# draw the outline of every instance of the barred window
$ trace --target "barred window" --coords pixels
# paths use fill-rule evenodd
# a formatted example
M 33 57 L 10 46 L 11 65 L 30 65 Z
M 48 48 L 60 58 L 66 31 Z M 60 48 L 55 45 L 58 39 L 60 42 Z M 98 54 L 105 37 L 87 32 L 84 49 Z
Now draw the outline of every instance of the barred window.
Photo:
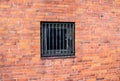
M 74 37 L 75 29 L 74 31 L 75 25 L 75 23 L 73 22 L 41 22 L 41 57 L 51 57 L 66 56 L 74 56 Z

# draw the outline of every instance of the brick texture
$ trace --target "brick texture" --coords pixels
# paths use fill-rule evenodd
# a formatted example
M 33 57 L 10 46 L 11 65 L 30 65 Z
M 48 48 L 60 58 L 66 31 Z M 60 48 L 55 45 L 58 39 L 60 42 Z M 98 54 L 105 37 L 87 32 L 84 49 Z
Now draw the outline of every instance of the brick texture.
M 0 81 L 120 81 L 120 0 L 0 0 Z M 76 58 L 61 58 L 41 59 L 40 56 L 40 21 L 54 21 L 71 22 L 75 22 L 75 49 L 76 53 L 75 54 Z

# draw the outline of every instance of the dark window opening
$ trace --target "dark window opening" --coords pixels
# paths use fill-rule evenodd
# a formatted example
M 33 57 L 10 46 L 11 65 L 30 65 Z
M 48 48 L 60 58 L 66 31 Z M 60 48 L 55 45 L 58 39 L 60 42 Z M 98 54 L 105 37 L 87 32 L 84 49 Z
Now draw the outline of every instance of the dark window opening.
M 47 43 L 48 47 L 47 45 L 47 50 L 55 50 L 66 49 L 66 44 L 63 43 L 66 43 L 66 38 L 67 40 L 66 33 L 66 29 L 58 28 L 59 29 L 53 28 L 49 28 L 51 29 L 47 29 L 47 32 L 51 34 L 47 34 L 47 41 L 48 39 Z M 60 44 L 61 44 L 61 45 L 60 46 Z
M 74 54 L 74 49 L 75 51 L 74 46 L 74 32 L 75 34 L 74 29 L 75 23 L 71 22 L 65 22 L 67 23 L 63 22 L 41 22 L 41 56 L 43 57 L 47 57 L 62 56 L 73 56 Z

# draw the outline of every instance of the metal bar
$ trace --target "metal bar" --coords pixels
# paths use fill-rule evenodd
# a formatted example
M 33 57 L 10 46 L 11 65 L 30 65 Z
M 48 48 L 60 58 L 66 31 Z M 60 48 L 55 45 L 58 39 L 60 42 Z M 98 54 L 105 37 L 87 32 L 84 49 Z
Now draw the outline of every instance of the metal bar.
M 50 24 L 48 24 L 48 33 L 47 31 L 48 35 L 48 51 L 49 49 L 48 53 L 50 56 Z
M 41 52 L 43 56 L 43 44 L 44 46 L 43 42 L 44 44 L 43 37 L 43 23 L 41 23 Z
M 71 53 L 72 47 L 72 39 L 73 41 L 72 34 L 72 28 L 73 24 L 70 24 L 70 47 L 69 51 L 71 52 L 68 53 Z
M 53 54 L 55 49 L 54 48 L 54 24 L 51 24 L 52 32 L 52 54 Z
M 55 41 L 56 39 L 56 48 L 55 52 L 57 49 L 57 22 L 55 25 L 56 33 Z
M 64 37 L 63 35 L 63 48 L 64 52 L 63 52 L 64 54 L 67 46 L 66 45 L 66 32 L 67 34 L 66 28 L 66 24 L 64 22 L 63 27 L 63 31 L 64 29 L 63 33 Z
M 74 46 L 75 42 L 75 24 L 73 24 L 72 29 L 73 27 L 72 32 L 73 32 L 72 35 L 72 51 L 74 54 L 75 50 L 75 44 Z
M 70 46 L 69 48 L 70 44 L 70 24 L 68 22 L 68 37 L 67 35 L 68 39 L 68 53 L 69 55 Z
M 45 55 L 47 52 L 47 24 L 45 24 Z
M 71 44 L 71 25 L 72 24 L 68 23 L 68 54 L 70 54 Z
M 56 37 L 57 45 L 57 54 L 59 51 L 59 23 L 57 23 L 57 39 Z
M 61 53 L 61 36 L 62 38 L 61 34 L 61 30 L 62 32 L 61 28 L 61 24 L 59 24 L 59 49 Z
M 66 35 L 67 41 L 66 39 L 67 44 L 66 42 L 67 46 L 67 54 L 69 49 L 68 48 L 68 24 L 66 24 L 67 29 L 66 27 L 67 31 L 66 29 Z
M 64 41 L 65 43 L 64 38 L 64 34 L 65 36 L 64 31 L 64 25 L 63 22 L 61 27 L 63 31 L 61 32 L 63 33 L 62 40 L 63 41 L 62 44 L 62 50 L 65 50 L 64 49 Z M 63 51 L 63 52 L 64 52 L 65 51 Z

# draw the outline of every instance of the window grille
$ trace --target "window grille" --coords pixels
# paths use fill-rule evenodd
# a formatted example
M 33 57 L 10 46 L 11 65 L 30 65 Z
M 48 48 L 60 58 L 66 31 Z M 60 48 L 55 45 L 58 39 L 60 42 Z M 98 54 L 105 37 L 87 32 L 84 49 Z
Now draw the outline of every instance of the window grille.
M 73 22 L 41 22 L 41 57 L 49 57 L 64 56 L 74 56 L 74 51 L 75 49 L 74 44 L 74 40 L 75 36 L 74 38 L 75 28 L 75 23 Z

